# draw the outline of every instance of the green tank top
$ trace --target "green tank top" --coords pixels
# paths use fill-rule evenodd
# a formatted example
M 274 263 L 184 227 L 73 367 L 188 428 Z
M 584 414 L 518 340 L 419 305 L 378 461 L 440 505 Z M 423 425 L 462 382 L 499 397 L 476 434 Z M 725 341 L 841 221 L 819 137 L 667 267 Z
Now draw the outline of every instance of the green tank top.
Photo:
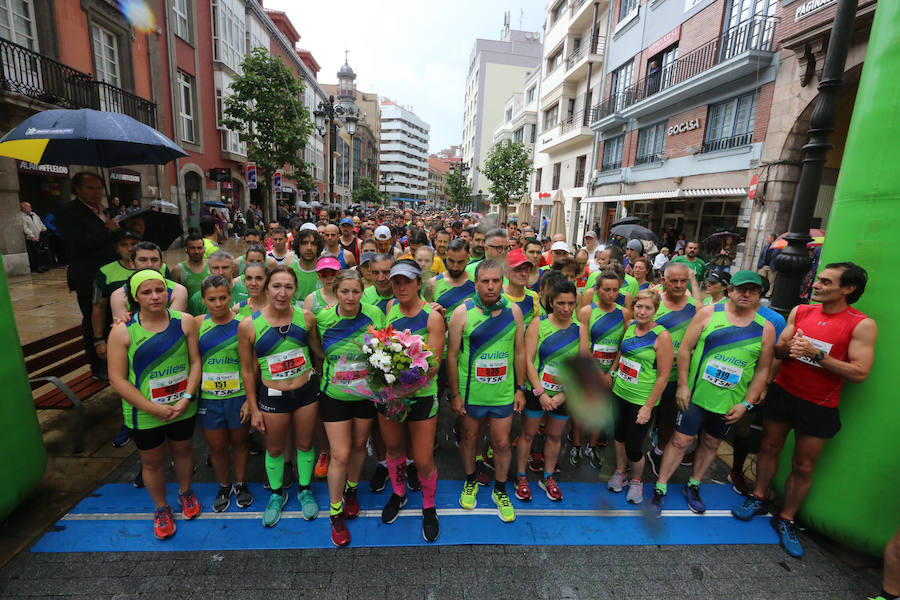
M 390 309 L 387 316 L 387 322 L 397 330 L 403 331 L 408 329 L 412 334 L 421 336 L 426 344 L 428 340 L 428 332 L 427 325 L 431 310 L 430 304 L 426 302 L 418 314 L 412 317 L 408 317 L 401 312 L 399 304 L 395 302 Z M 429 385 L 415 392 L 414 396 L 436 396 L 437 390 L 437 379 L 435 376 Z
M 323 297 L 322 289 L 318 289 L 312 293 L 313 297 L 310 308 L 311 312 L 316 315 L 323 309 L 328 307 L 328 301 Z
M 613 390 L 620 397 L 634 404 L 643 405 L 649 397 L 656 383 L 657 375 L 656 352 L 654 347 L 657 337 L 666 329 L 661 325 L 657 325 L 647 333 L 642 336 L 635 336 L 636 324 L 632 323 L 626 330 L 620 348 L 619 369 L 616 374 Z M 658 399 L 655 405 L 660 405 Z
M 502 406 L 513 403 L 515 388 L 514 360 L 515 338 L 517 327 L 511 308 L 506 307 L 496 316 L 485 315 L 481 309 L 476 306 L 471 298 L 465 301 L 467 320 L 462 336 L 458 359 L 459 384 L 461 393 L 466 404 L 482 406 Z
M 703 299 L 703 305 L 705 306 L 709 306 L 715 304 L 722 304 L 726 303 L 728 299 L 727 295 L 715 303 L 714 303 L 711 296 L 708 296 Z
M 251 316 L 255 331 L 255 340 L 254 345 L 262 379 L 270 381 L 282 381 L 302 375 L 312 368 L 308 346 L 308 335 L 303 310 L 294 309 L 290 325 L 282 327 L 272 327 L 265 319 L 260 311 L 254 312 Z
M 624 292 L 631 293 L 632 300 L 639 291 L 639 285 L 637 281 L 633 276 L 626 273 L 625 276 L 625 280 L 621 286 L 620 291 L 621 292 L 620 297 L 624 299 Z M 594 289 L 597 280 L 602 273 L 601 269 L 590 274 L 584 289 Z
M 243 276 L 245 268 L 246 265 L 244 256 L 239 256 L 236 260 L 236 264 L 239 276 Z
M 392 294 L 386 297 L 381 296 L 378 292 L 376 287 L 374 285 L 365 289 L 362 295 L 361 300 L 362 303 L 377 307 L 385 316 L 387 313 L 387 305 L 393 298 Z
M 302 303 L 308 295 L 321 287 L 321 284 L 314 268 L 310 271 L 306 271 L 301 268 L 299 260 L 293 260 L 289 267 L 294 271 L 297 276 L 297 290 L 294 296 L 294 301 Z
M 237 303 L 248 298 L 249 298 L 249 292 L 245 286 L 243 273 L 237 279 L 236 283 L 233 284 L 232 289 L 232 302 Z
M 535 358 L 535 364 L 542 386 L 551 397 L 564 390 L 564 386 L 562 382 L 562 372 L 566 360 L 577 356 L 579 351 L 579 324 L 574 322 L 569 324 L 566 329 L 559 329 L 551 321 L 549 315 L 540 317 L 540 327 L 538 337 L 538 346 Z
M 199 273 L 193 272 L 187 265 L 186 261 L 179 262 L 179 269 L 181 277 L 181 283 L 187 290 L 187 295 L 189 299 L 196 293 L 200 291 L 203 280 L 210 275 L 208 264 L 205 260 L 203 270 Z
M 187 342 L 182 329 L 181 312 L 169 310 L 169 323 L 166 329 L 158 333 L 148 332 L 140 323 L 137 312 L 127 324 L 130 341 L 128 349 L 128 380 L 150 401 L 157 404 L 172 405 L 179 401 L 187 390 L 187 382 L 189 371 L 189 356 Z M 174 421 L 163 422 L 160 418 L 136 408 L 123 399 L 122 403 L 124 423 L 131 429 L 146 430 L 192 417 L 197 412 L 197 402 L 190 402 L 188 409 Z
M 710 321 L 703 330 L 692 355 L 688 380 L 692 389 L 691 402 L 716 414 L 724 414 L 745 398 L 749 384 L 753 377 L 762 346 L 762 338 L 765 322 L 764 318 L 756 312 L 752 322 L 743 327 L 734 326 L 728 321 L 725 304 L 716 303 Z
M 346 317 L 338 314 L 338 305 L 322 310 L 316 317 L 318 330 L 321 339 L 323 351 L 325 357 L 321 387 L 323 393 L 338 400 L 353 401 L 361 399 L 341 389 L 342 385 L 350 388 L 367 377 L 367 365 L 360 351 L 368 326 L 382 330 L 386 325 L 385 315 L 377 308 L 368 304 L 362 303 L 356 317 Z M 336 376 L 344 383 L 339 387 L 332 382 Z M 341 360 L 347 356 L 351 360 Z M 364 360 L 354 360 L 362 356 Z
M 617 354 L 625 332 L 624 314 L 622 308 L 616 305 L 610 312 L 604 312 L 596 303 L 592 303 L 590 316 L 588 324 L 592 355 L 603 372 L 608 373 Z
M 245 394 L 240 369 L 240 359 L 238 349 L 238 326 L 241 320 L 235 316 L 226 324 L 217 324 L 208 316 L 202 321 L 199 331 L 199 348 L 202 359 L 202 376 L 200 390 L 200 397 L 206 399 L 222 399 L 243 398 Z
M 505 290 L 503 293 L 504 297 L 511 302 L 515 303 L 521 310 L 523 318 L 523 326 L 526 331 L 535 316 L 542 312 L 539 300 L 537 293 L 525 287 L 525 293 L 522 298 L 516 299 L 510 295 Z
M 238 309 L 236 316 L 240 319 L 252 316 L 254 312 L 252 308 L 249 303 L 249 299 L 245 299 L 237 303 Z
M 434 300 L 446 309 L 445 318 L 448 324 L 453 311 L 461 304 L 475 293 L 475 286 L 473 281 L 467 278 L 463 284 L 456 286 L 450 285 L 442 273 L 435 277 Z
M 97 292 L 96 297 L 109 298 L 116 289 L 123 286 L 135 271 L 135 270 L 123 267 L 118 260 L 103 265 L 99 270 L 95 286 Z
M 687 296 L 688 302 L 682 309 L 675 311 L 671 310 L 661 301 L 658 309 L 654 318 L 658 325 L 662 325 L 669 333 L 672 339 L 674 349 L 673 362 L 673 368 L 668 381 L 677 381 L 677 370 L 674 366 L 677 362 L 677 354 L 689 323 L 696 313 L 696 302 L 693 297 Z

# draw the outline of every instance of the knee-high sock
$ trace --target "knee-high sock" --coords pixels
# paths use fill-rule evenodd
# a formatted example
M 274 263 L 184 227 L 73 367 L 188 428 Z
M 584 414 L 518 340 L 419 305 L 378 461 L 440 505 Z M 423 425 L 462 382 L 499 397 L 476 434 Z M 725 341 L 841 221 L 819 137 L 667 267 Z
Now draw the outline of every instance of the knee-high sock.
M 302 487 L 309 486 L 312 476 L 315 460 L 315 451 L 311 448 L 306 451 L 297 450 L 297 461 L 299 484 Z
M 399 496 L 405 496 L 405 484 L 406 478 L 405 476 L 406 456 L 401 456 L 397 458 L 392 458 L 388 457 L 386 462 L 394 493 Z
M 284 469 L 285 459 L 283 454 L 277 457 L 273 457 L 266 451 L 265 460 L 265 466 L 270 486 L 273 491 L 280 490 L 283 486 Z
M 422 489 L 423 501 L 423 508 L 434 508 L 436 489 L 438 475 L 436 465 L 432 473 L 429 477 L 424 477 L 420 472 L 419 476 Z

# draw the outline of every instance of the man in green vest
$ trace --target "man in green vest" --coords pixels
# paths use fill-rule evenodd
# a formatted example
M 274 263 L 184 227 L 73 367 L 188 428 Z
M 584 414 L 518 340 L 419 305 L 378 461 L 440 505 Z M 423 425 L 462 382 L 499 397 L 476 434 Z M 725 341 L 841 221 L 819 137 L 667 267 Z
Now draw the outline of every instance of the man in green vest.
M 714 460 L 720 443 L 728 434 L 732 426 L 757 405 L 765 388 L 771 364 L 775 339 L 775 327 L 755 311 L 762 289 L 762 279 L 754 271 L 744 270 L 734 274 L 729 285 L 728 302 L 702 308 L 690 322 L 677 354 L 677 385 L 676 400 L 679 411 L 676 422 L 676 430 L 664 451 L 651 505 L 656 516 L 660 515 L 667 490 L 667 483 L 700 431 L 704 431 L 693 462 L 693 473 L 682 489 L 691 511 L 702 515 L 707 509 L 700 496 L 699 483 Z
M 180 261 L 172 270 L 172 279 L 185 287 L 189 298 L 199 291 L 203 280 L 210 274 L 205 253 L 204 238 L 195 232 L 186 237 L 185 248 L 187 256 L 187 261 Z

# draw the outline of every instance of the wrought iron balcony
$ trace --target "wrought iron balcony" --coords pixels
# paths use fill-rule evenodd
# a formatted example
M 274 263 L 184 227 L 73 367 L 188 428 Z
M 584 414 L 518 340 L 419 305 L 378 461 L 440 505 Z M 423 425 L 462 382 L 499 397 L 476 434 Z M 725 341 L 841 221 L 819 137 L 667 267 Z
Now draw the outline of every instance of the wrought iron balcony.
M 590 48 L 590 54 L 596 54 L 598 51 L 598 45 L 600 36 L 594 35 L 587 40 L 582 42 L 578 47 L 574 49 L 566 59 L 566 72 L 573 68 L 578 61 L 587 53 L 587 49 Z
M 774 52 L 773 39 L 777 19 L 773 17 L 753 17 L 725 31 L 719 36 L 676 60 L 629 87 L 608 96 L 592 108 L 591 122 L 595 122 L 617 112 L 621 111 L 654 95 L 703 73 L 731 59 L 750 51 L 765 52 Z
M 709 152 L 734 148 L 751 144 L 753 135 L 752 131 L 742 134 L 708 140 L 703 143 L 701 152 Z
M 152 127 L 156 128 L 156 103 L 104 82 L 95 80 L 91 76 L 29 49 L 4 39 L 0 39 L 0 90 L 24 96 L 69 109 L 87 108 L 124 113 Z

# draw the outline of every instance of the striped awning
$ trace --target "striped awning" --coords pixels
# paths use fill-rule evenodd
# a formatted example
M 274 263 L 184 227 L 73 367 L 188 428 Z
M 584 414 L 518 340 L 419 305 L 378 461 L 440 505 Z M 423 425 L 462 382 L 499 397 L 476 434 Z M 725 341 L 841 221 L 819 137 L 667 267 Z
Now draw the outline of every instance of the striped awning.
M 623 202 L 639 200 L 648 200 L 671 199 L 726 197 L 747 197 L 747 188 L 712 188 L 690 189 L 676 189 L 604 196 L 588 197 L 583 199 L 582 203 L 600 203 Z

